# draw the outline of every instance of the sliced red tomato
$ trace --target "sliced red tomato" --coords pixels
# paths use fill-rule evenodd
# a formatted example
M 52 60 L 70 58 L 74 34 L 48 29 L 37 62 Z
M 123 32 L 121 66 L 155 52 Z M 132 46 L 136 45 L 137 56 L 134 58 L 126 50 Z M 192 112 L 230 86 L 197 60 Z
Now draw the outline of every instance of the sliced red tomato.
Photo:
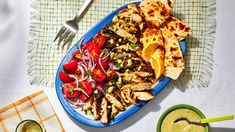
M 83 89 L 88 95 L 92 94 L 92 88 L 91 84 L 86 81 L 83 81 L 78 84 L 80 84 L 79 87 Z
M 102 82 L 97 82 L 96 85 L 98 86 L 102 86 L 103 88 L 104 84 L 104 81 L 100 81 Z
M 103 71 L 99 68 L 95 68 L 92 72 L 92 76 L 95 81 L 100 82 L 105 80 L 106 76 L 105 72 L 104 74 Z
M 63 83 L 67 83 L 75 81 L 75 79 L 71 77 L 67 74 L 61 71 L 59 73 L 59 77 L 60 79 Z
M 106 41 L 106 38 L 102 35 L 100 33 L 98 34 L 93 38 L 93 42 L 96 44 L 99 49 L 101 49 L 104 45 Z
M 78 67 L 77 70 L 76 69 L 75 74 L 80 75 L 81 73 L 81 71 Z
M 75 82 L 72 82 L 64 84 L 63 91 L 63 92 L 67 98 L 73 98 L 77 97 L 80 93 L 78 90 L 74 90 L 76 87 L 77 86 Z
M 94 46 L 91 52 L 92 57 L 93 57 L 95 62 L 98 62 L 99 56 L 101 52 L 101 50 L 99 48 L 95 47 Z
M 86 94 L 82 93 L 79 95 L 79 98 L 80 100 L 85 101 L 89 98 Z
M 75 51 L 74 53 L 73 51 L 72 57 L 73 55 L 72 59 L 78 61 L 82 61 L 82 53 L 81 55 L 80 51 Z
M 98 48 L 96 44 L 91 41 L 88 41 L 82 48 L 83 52 L 85 50 L 87 50 L 91 53 L 93 49 L 94 48 Z
M 70 62 L 62 65 L 65 71 L 68 73 L 72 74 L 76 72 L 78 65 L 77 61 L 73 60 L 70 61 Z
M 83 81 L 78 84 L 80 84 L 80 88 L 82 88 L 88 95 L 92 94 L 92 88 L 91 84 L 86 81 Z M 89 98 L 85 93 L 81 93 L 79 97 L 80 100 L 85 101 Z
M 107 61 L 101 61 L 102 68 L 103 67 L 106 71 L 109 67 L 109 65 Z M 100 65 L 97 66 L 100 68 Z

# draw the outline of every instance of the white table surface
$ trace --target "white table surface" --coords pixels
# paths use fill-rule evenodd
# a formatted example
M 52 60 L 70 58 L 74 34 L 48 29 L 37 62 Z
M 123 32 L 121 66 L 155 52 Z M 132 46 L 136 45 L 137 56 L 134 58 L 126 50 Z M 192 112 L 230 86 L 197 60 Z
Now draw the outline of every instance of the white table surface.
M 105 132 L 114 131 L 112 132 L 121 131 L 131 132 L 134 131 L 143 131 L 154 132 L 155 130 L 157 120 L 163 111 L 172 105 L 184 103 L 193 105 L 200 109 L 207 117 L 230 114 L 234 114 L 235 110 L 235 77 L 234 79 L 235 71 L 235 45 L 234 41 L 235 37 L 235 0 L 217 0 L 217 13 L 216 20 L 217 18 L 216 38 L 214 48 L 214 57 L 213 76 L 208 87 L 202 88 L 190 88 L 185 90 L 173 89 L 165 89 L 158 94 L 155 99 L 154 99 L 134 115 L 119 124 L 106 128 L 95 128 L 74 122 L 69 118 L 60 104 L 56 95 L 55 89 L 31 86 L 29 82 L 29 77 L 27 74 L 27 46 L 29 39 L 28 30 L 29 32 L 30 12 L 30 0 L 8 0 L 8 6 L 2 6 L 4 0 L 0 0 L 0 108 L 19 99 L 40 89 L 44 89 L 60 119 L 66 131 L 72 132 L 73 131 L 88 131 Z M 227 121 L 214 123 L 210 124 L 212 132 L 235 132 L 235 120 L 231 121 Z

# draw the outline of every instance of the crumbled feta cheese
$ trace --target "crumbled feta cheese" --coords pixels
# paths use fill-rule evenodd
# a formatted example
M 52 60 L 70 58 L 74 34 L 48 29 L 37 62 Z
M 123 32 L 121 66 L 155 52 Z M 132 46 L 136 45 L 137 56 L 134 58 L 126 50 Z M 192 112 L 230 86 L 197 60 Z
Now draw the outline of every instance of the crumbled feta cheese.
M 122 61 L 120 59 L 116 62 L 121 63 Z
M 96 94 L 98 94 L 98 90 L 97 89 L 93 92 Z

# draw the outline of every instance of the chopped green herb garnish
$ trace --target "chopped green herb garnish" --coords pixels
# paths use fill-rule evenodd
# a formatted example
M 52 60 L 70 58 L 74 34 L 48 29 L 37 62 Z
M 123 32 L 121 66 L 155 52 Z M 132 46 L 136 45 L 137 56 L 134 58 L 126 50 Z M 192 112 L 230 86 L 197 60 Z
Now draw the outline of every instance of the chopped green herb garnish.
M 124 23 L 128 22 L 127 21 L 127 19 L 125 18 L 123 18 Z
M 135 43 L 130 43 L 130 47 L 133 49 L 135 49 L 136 45 Z
M 70 88 L 70 94 L 73 95 L 74 93 L 74 92 L 73 88 Z
M 87 115 L 87 110 L 84 110 L 85 115 Z
M 103 49 L 104 54 L 107 55 L 108 55 L 108 49 L 104 48 L 106 49 Z
M 125 84 L 126 84 L 126 80 L 123 78 L 122 79 L 122 83 Z
M 116 74 L 115 74 L 112 76 L 111 83 L 115 83 L 118 79 L 118 75 Z
M 89 70 L 87 70 L 84 74 L 86 75 L 84 76 L 88 76 L 92 75 L 92 72 Z
M 119 69 L 121 66 L 120 64 L 116 62 L 115 65 L 114 63 L 115 68 Z
M 82 55 L 85 55 L 85 51 L 83 49 L 82 51 Z

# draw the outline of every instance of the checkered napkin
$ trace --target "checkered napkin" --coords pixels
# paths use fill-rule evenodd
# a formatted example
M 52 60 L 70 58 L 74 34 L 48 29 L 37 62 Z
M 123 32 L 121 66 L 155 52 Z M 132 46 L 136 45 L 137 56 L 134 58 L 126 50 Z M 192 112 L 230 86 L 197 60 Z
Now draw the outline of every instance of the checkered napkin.
M 65 51 L 63 51 L 52 42 L 54 38 L 61 26 L 61 24 L 67 20 L 72 19 L 78 11 L 85 0 L 34 0 L 32 7 L 34 8 L 34 12 L 32 12 L 30 32 L 32 39 L 29 43 L 28 50 L 28 73 L 31 77 L 31 83 L 49 86 L 53 86 L 56 70 L 61 60 L 65 55 Z M 212 55 L 214 41 L 215 23 L 215 0 L 175 0 L 173 15 L 189 25 L 192 29 L 191 34 L 187 37 L 187 43 L 186 68 L 177 81 L 172 81 L 170 86 L 175 87 L 203 87 L 208 85 L 212 76 L 213 54 Z M 128 3 L 138 1 L 136 0 L 94 0 L 79 25 L 79 31 L 75 39 L 75 42 L 77 40 L 93 26 L 109 13 L 121 6 Z
M 19 123 L 23 120 L 27 119 L 31 119 L 37 121 L 46 131 L 51 132 L 59 132 L 64 131 L 63 127 L 55 112 L 50 103 L 47 96 L 46 95 L 43 91 L 39 91 L 31 95 L 25 97 L 5 107 L 0 109 L 0 132 L 11 132 L 15 131 L 16 128 Z

